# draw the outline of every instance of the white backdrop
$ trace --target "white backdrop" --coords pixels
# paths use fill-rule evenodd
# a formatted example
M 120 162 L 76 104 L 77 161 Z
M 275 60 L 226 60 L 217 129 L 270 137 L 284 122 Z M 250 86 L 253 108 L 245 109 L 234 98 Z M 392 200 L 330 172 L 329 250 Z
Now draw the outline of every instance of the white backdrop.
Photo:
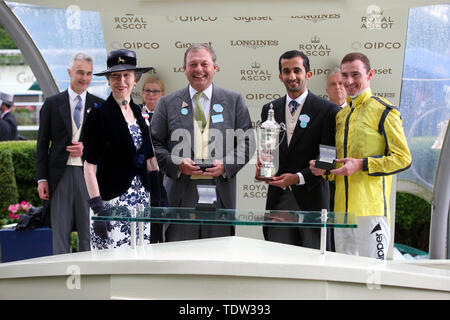
M 154 75 L 162 79 L 166 85 L 168 93 L 187 86 L 187 81 L 182 69 L 184 52 L 191 43 L 198 42 L 207 43 L 215 49 L 219 68 L 214 79 L 216 85 L 239 92 L 245 97 L 254 125 L 259 123 L 261 109 L 264 104 L 285 94 L 284 86 L 278 78 L 278 58 L 284 51 L 296 49 L 302 51 L 309 56 L 313 76 L 308 83 L 308 88 L 317 95 L 327 98 L 325 90 L 326 75 L 329 70 L 339 65 L 340 61 L 345 54 L 352 51 L 360 51 L 368 55 L 376 74 L 372 82 L 372 87 L 375 94 L 383 96 L 395 104 L 399 104 L 408 9 L 404 8 L 392 8 L 385 10 L 376 6 L 368 6 L 358 11 L 344 13 L 330 5 L 323 4 L 322 8 L 312 13 L 308 2 L 304 2 L 304 10 L 296 9 L 293 15 L 266 15 L 262 16 L 242 15 L 237 10 L 235 15 L 173 16 L 155 16 L 131 10 L 124 12 L 100 11 L 107 52 L 124 47 L 136 51 L 139 66 L 151 66 L 155 68 Z M 255 168 L 253 164 L 247 164 L 238 175 L 237 208 L 256 209 L 264 208 L 267 188 L 266 184 L 254 180 Z M 139 83 L 133 96 L 134 100 L 141 101 Z

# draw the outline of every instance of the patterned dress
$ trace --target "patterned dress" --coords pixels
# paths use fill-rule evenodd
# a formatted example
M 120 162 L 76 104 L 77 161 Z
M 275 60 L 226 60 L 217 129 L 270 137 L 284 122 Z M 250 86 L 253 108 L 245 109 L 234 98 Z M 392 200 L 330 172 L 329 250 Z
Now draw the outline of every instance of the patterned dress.
M 110 221 L 111 231 L 108 232 L 108 239 L 104 240 L 95 234 L 93 230 L 93 220 L 91 219 L 91 228 L 90 232 L 91 238 L 91 250 L 108 249 L 131 245 L 131 223 L 122 221 Z M 127 191 L 118 197 L 104 202 L 105 209 L 115 206 L 126 206 L 130 211 L 133 207 L 137 209 L 140 204 L 146 207 L 149 206 L 150 194 L 143 186 L 140 177 L 135 176 L 132 181 L 130 186 Z M 140 128 L 135 119 L 134 123 L 128 123 L 128 127 L 136 149 L 139 149 L 142 144 L 142 137 Z M 144 243 L 149 244 L 150 242 L 150 223 L 144 223 Z M 136 241 L 139 237 L 139 231 L 137 228 L 136 233 Z M 91 215 L 93 214 L 91 209 Z

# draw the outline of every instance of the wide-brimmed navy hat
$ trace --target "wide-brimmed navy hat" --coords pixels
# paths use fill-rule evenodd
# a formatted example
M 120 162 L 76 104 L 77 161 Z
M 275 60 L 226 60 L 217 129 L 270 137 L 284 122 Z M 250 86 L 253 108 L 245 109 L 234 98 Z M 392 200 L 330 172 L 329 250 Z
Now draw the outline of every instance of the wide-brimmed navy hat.
M 117 49 L 119 50 L 112 51 L 108 54 L 107 63 L 107 68 L 109 69 L 103 71 L 99 73 L 95 73 L 94 75 L 99 76 L 103 76 L 110 73 L 123 71 L 130 70 L 135 70 L 136 72 L 145 73 L 155 68 L 152 67 L 137 67 L 137 60 L 135 51 L 124 49 Z

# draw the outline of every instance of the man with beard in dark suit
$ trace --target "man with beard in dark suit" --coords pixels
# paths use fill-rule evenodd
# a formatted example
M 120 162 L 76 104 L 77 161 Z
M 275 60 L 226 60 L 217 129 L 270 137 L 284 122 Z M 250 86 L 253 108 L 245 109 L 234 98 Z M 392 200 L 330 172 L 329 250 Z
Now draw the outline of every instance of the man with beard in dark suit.
M 318 157 L 320 144 L 327 145 L 334 145 L 335 125 L 335 116 L 338 111 L 338 106 L 315 95 L 307 89 L 307 81 L 312 76 L 308 57 L 302 52 L 295 50 L 285 52 L 279 59 L 279 78 L 286 88 L 288 94 L 263 106 L 261 117 L 262 122 L 267 120 L 269 107 L 273 105 L 275 121 L 286 125 L 286 134 L 279 147 L 279 168 L 273 181 L 268 181 L 269 186 L 266 204 L 266 210 L 288 210 L 319 211 L 323 209 L 329 209 L 329 187 L 327 182 L 323 179 L 312 174 L 309 168 L 309 161 Z M 313 248 L 320 248 L 320 228 L 270 227 L 263 227 L 265 240 Z M 281 140 L 284 135 L 280 135 Z
M 92 79 L 93 67 L 93 61 L 91 57 L 83 53 L 78 53 L 73 56 L 68 73 L 70 80 L 69 89 L 46 99 L 40 112 L 40 120 L 36 153 L 36 163 L 39 198 L 50 201 L 51 215 L 51 224 L 53 236 L 53 254 L 61 254 L 70 252 L 71 233 L 75 226 L 78 234 L 78 251 L 90 251 L 89 232 L 89 207 L 88 202 L 89 196 L 86 188 L 81 157 L 83 150 L 83 124 L 89 109 L 95 105 L 103 104 L 104 100 L 87 92 Z

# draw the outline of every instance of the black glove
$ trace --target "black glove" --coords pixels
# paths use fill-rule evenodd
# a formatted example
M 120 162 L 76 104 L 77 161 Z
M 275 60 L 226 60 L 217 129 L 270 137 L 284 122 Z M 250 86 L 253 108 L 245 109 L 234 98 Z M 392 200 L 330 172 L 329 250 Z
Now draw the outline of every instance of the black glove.
M 95 234 L 104 240 L 108 240 L 108 231 L 111 231 L 111 226 L 109 222 L 110 221 L 106 221 L 94 220 L 93 223 L 93 229 Z M 99 196 L 88 200 L 89 205 L 95 214 L 99 216 L 107 216 L 108 214 L 104 211 L 105 209 L 101 196 Z
M 160 175 L 158 170 L 154 170 L 152 171 L 148 171 L 147 174 L 147 178 L 148 184 L 150 188 L 150 196 L 151 204 L 149 204 L 153 207 L 159 207 L 161 202 L 161 187 L 162 183 L 160 180 Z

